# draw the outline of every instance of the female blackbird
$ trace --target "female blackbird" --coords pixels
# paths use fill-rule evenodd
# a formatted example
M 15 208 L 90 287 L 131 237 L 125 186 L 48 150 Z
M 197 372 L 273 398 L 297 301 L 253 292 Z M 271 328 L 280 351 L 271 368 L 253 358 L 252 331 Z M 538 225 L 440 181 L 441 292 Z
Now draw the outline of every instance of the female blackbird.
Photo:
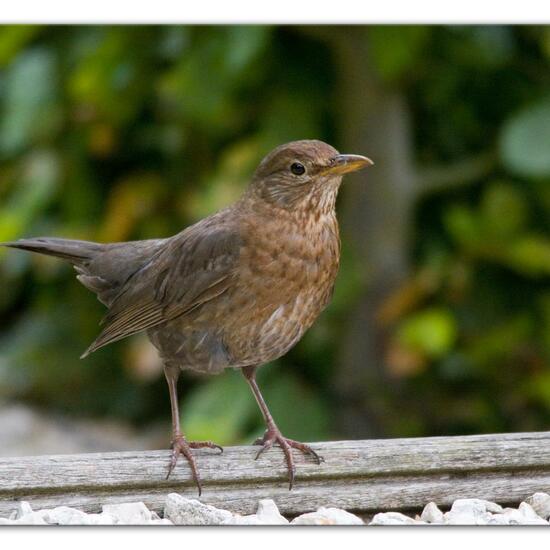
M 209 441 L 187 441 L 180 428 L 176 382 L 183 368 L 214 375 L 229 367 L 241 368 L 265 419 L 267 430 L 257 444 L 263 445 L 256 457 L 277 442 L 285 454 L 291 489 L 295 474 L 292 447 L 321 460 L 308 445 L 284 437 L 272 417 L 256 383 L 257 367 L 280 357 L 296 344 L 330 300 L 339 264 L 340 244 L 335 202 L 343 174 L 358 170 L 373 163 L 368 158 L 357 155 L 342 155 L 328 144 L 315 140 L 302 140 L 279 146 L 264 158 L 255 172 L 248 188 L 236 203 L 202 220 L 170 238 L 109 244 L 53 238 L 31 238 L 3 244 L 7 246 L 55 256 L 70 261 L 78 273 L 77 278 L 108 307 L 102 332 L 84 353 L 82 358 L 106 345 L 144 330 L 162 357 L 171 401 L 173 437 L 169 476 L 180 455 L 185 455 L 201 495 L 200 477 L 191 449 L 205 447 L 223 449 Z

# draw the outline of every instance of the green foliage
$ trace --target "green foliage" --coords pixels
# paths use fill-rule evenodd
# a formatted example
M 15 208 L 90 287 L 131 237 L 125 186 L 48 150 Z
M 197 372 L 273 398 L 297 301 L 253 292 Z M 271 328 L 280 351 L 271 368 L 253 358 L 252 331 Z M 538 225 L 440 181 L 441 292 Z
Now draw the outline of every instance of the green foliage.
M 430 34 L 430 29 L 426 26 L 387 26 L 383 25 L 371 27 L 369 34 L 370 44 L 374 63 L 379 74 L 388 82 L 395 82 L 403 77 L 414 73 L 417 64 L 422 63 L 423 48 L 426 44 Z
M 500 144 L 500 152 L 503 163 L 512 171 L 520 175 L 534 177 L 550 176 L 550 98 L 546 98 L 527 107 L 514 115 L 505 125 L 502 131 L 502 136 Z
M 480 207 L 481 215 L 484 220 L 484 230 L 492 237 L 496 239 L 503 239 L 513 237 L 523 230 L 529 221 L 529 206 L 523 191 L 510 183 L 510 182 L 502 181 L 491 182 L 483 194 Z
M 247 384 L 241 374 L 236 371 L 232 371 L 218 377 L 206 384 L 200 386 L 185 399 L 181 414 L 185 432 L 190 439 L 210 439 L 221 445 L 229 444 L 240 440 L 245 434 L 256 411 L 256 404 Z
M 55 104 L 57 88 L 55 84 L 55 68 L 54 59 L 51 52 L 42 48 L 36 48 L 28 51 L 17 57 L 11 65 L 7 67 L 5 77 L 4 105 L 0 130 L 0 151 L 4 156 L 16 153 L 26 145 L 35 145 L 43 139 L 47 139 L 55 131 L 58 115 Z
M 21 167 L 18 171 L 18 185 L 5 204 L 0 207 L 0 241 L 6 241 L 16 238 L 24 232 L 30 221 L 48 205 L 55 193 L 59 176 L 59 166 L 55 151 L 37 150 L 28 154 L 21 162 Z
M 7 25 L 3 26 L 0 26 L 0 68 L 4 66 L 11 61 L 14 56 L 18 54 L 29 41 L 36 35 L 39 30 L 39 26 L 27 25 Z
M 421 353 L 428 358 L 439 358 L 444 356 L 449 353 L 455 342 L 457 334 L 457 328 L 451 312 L 440 308 L 434 308 L 418 312 L 407 318 L 397 330 L 397 337 L 401 345 L 405 346 Z
M 250 427 L 262 426 L 261 416 L 253 395 L 244 378 L 239 372 L 231 371 L 195 389 L 185 400 L 182 409 L 182 421 L 189 439 L 210 439 L 222 445 L 237 442 L 248 444 L 263 433 L 263 427 L 250 433 Z M 289 437 L 313 441 L 327 439 L 329 422 L 326 402 L 312 391 L 300 378 L 290 373 L 275 373 L 270 369 L 260 370 L 258 378 L 260 387 L 271 412 Z M 288 405 L 295 404 L 300 410 Z
M 285 426 L 285 430 L 289 437 L 299 440 L 308 440 L 313 441 L 329 439 L 330 429 L 330 422 L 329 405 L 319 392 L 314 392 L 310 386 L 303 381 L 297 373 L 291 372 L 273 372 L 265 372 L 265 387 L 264 396 L 273 415 L 281 426 Z M 260 378 L 260 384 L 262 384 L 262 378 Z
M 516 186 L 502 182 L 496 182 L 486 188 L 477 211 L 463 204 L 453 205 L 446 214 L 446 223 L 448 230 L 459 246 L 467 253 L 489 261 L 500 263 L 513 269 L 526 276 L 539 277 L 550 274 L 550 240 L 547 235 L 534 233 L 532 228 L 528 225 L 530 208 L 525 197 Z

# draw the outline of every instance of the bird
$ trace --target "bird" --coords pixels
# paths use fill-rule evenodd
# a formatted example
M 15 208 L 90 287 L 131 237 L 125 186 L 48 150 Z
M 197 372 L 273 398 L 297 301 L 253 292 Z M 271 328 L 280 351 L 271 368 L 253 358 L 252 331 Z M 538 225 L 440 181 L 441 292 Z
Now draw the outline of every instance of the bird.
M 187 460 L 200 497 L 202 484 L 193 449 L 206 448 L 224 450 L 212 441 L 188 441 L 181 428 L 178 402 L 177 383 L 181 372 L 187 370 L 205 374 L 218 374 L 229 368 L 240 369 L 262 413 L 266 426 L 265 434 L 254 443 L 260 446 L 255 459 L 276 444 L 283 450 L 290 489 L 294 486 L 296 471 L 292 449 L 310 456 L 320 464 L 323 459 L 309 445 L 284 437 L 269 410 L 256 381 L 257 368 L 284 355 L 299 341 L 331 299 L 340 262 L 340 239 L 335 204 L 343 176 L 373 164 L 367 156 L 340 153 L 333 146 L 318 140 L 300 140 L 277 146 L 260 162 L 243 194 L 236 202 L 184 229 L 173 237 L 114 243 L 104 243 L 51 237 L 25 238 L 1 244 L 9 247 L 57 257 L 70 262 L 77 272 L 77 279 L 108 308 L 99 335 L 83 354 L 83 358 L 105 346 L 134 334 L 145 332 L 161 358 L 171 404 L 172 430 L 171 451 L 167 480 L 181 455 Z

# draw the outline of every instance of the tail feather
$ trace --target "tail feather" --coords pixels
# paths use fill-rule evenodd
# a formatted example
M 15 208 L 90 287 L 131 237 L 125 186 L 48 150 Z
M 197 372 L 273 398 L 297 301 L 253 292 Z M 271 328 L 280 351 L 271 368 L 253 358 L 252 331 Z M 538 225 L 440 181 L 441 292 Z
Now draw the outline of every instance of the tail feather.
M 100 249 L 102 245 L 93 242 L 56 238 L 34 238 L 30 239 L 21 239 L 16 241 L 0 243 L 0 245 L 53 256 L 70 261 L 76 264 L 81 264 L 91 259 Z
M 0 243 L 0 246 L 10 247 L 52 256 L 69 261 L 73 264 L 78 274 L 77 278 L 85 287 L 94 292 L 102 303 L 109 307 L 132 275 L 146 265 L 167 239 L 155 239 L 122 243 L 103 244 L 87 241 L 57 238 L 40 237 Z M 127 336 L 128 334 L 119 336 L 103 331 L 100 335 L 83 354 L 83 358 L 103 346 Z

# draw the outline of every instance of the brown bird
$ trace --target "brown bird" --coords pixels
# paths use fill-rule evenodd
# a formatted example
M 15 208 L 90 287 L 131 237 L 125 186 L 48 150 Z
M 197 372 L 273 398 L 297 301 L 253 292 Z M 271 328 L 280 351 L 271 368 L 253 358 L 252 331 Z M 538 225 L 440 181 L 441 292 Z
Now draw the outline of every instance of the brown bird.
M 264 158 L 255 172 L 248 188 L 236 203 L 202 220 L 170 238 L 107 244 L 55 238 L 30 238 L 2 244 L 7 246 L 59 257 L 74 264 L 79 282 L 95 293 L 109 311 L 102 322 L 104 328 L 82 357 L 106 345 L 145 330 L 162 358 L 170 395 L 172 418 L 172 454 L 167 478 L 175 466 L 179 455 L 185 455 L 201 495 L 201 482 L 192 449 L 205 447 L 223 449 L 210 441 L 188 441 L 181 431 L 176 384 L 181 370 L 187 369 L 216 375 L 229 367 L 241 368 L 265 419 L 266 428 L 257 457 L 276 443 L 283 449 L 292 489 L 295 473 L 292 448 L 322 460 L 311 447 L 283 436 L 269 411 L 256 382 L 256 368 L 283 355 L 298 342 L 330 300 L 339 265 L 340 243 L 335 203 L 343 175 L 374 163 L 364 156 L 340 154 L 328 144 L 315 140 L 302 140 L 279 146 Z

